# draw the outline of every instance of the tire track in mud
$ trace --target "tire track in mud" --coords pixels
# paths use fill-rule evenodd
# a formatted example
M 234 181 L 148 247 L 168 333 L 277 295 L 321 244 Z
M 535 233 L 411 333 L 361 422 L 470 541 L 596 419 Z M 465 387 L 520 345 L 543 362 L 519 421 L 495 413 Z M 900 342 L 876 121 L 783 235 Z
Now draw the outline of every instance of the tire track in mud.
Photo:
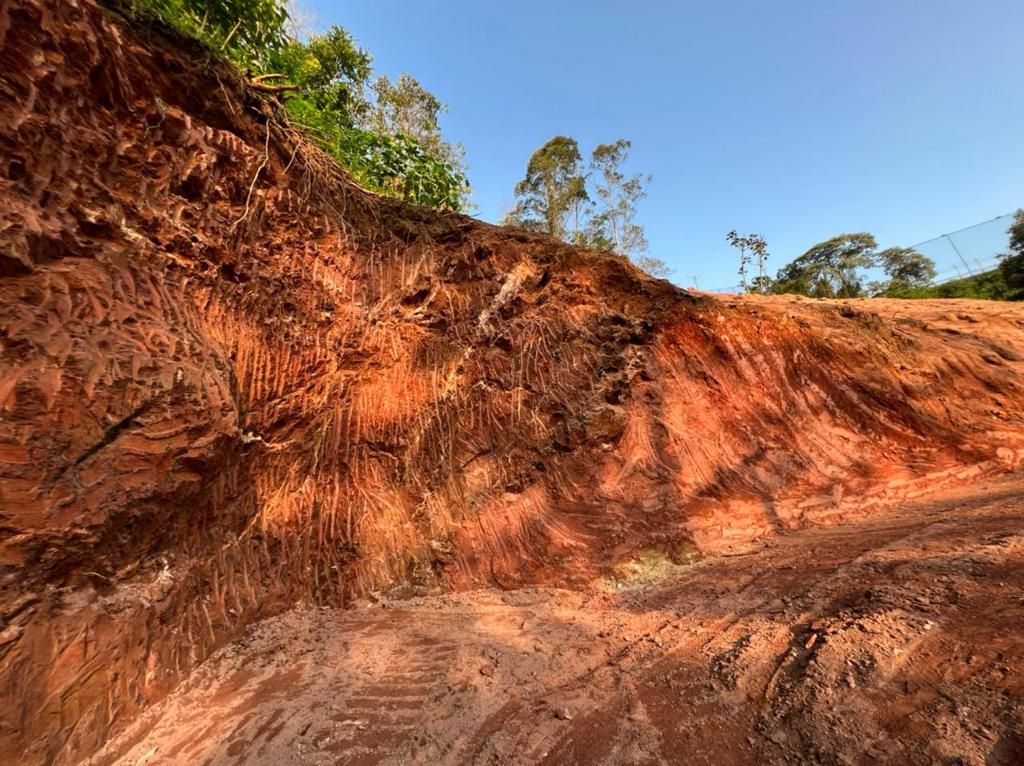
M 436 634 L 443 624 L 435 623 L 429 632 L 421 622 L 409 640 L 392 649 L 387 660 L 389 671 L 358 680 L 346 690 L 342 710 L 332 715 L 333 730 L 319 738 L 318 750 L 333 756 L 335 763 L 371 766 L 380 763 L 413 743 L 413 751 L 425 706 L 436 686 L 445 679 L 460 649 L 453 639 L 438 638 Z M 389 629 L 386 618 L 381 618 L 375 626 L 377 632 Z M 363 635 L 372 642 L 375 630 L 371 630 Z
M 435 596 L 362 607 L 346 613 L 302 609 L 267 622 L 233 655 L 207 663 L 198 682 L 171 697 L 131 747 L 122 747 L 122 764 L 194 762 L 201 764 L 558 764 L 680 763 L 707 764 L 858 763 L 871 754 L 878 762 L 1012 764 L 1024 715 L 1024 643 L 1014 631 L 1024 617 L 1024 478 L 1018 476 L 1009 490 L 980 487 L 977 495 L 923 504 L 848 527 L 805 530 L 741 552 L 676 569 L 653 581 L 575 593 L 548 589 Z
M 605 687 L 606 695 L 583 706 L 581 721 L 559 735 L 538 736 L 537 728 L 552 728 L 533 705 L 510 703 L 481 727 L 471 751 L 472 762 L 490 762 L 489 740 L 500 732 L 506 738 L 527 730 L 533 737 L 518 737 L 505 750 L 529 754 L 530 759 L 558 763 L 573 762 L 579 741 L 590 741 L 583 762 L 597 762 L 602 753 L 609 764 L 622 754 L 615 742 L 624 738 L 643 739 L 635 732 L 610 736 L 608 706 L 620 710 L 618 725 L 643 720 L 643 695 L 637 695 L 637 686 L 647 691 L 685 665 L 685 655 L 704 657 L 698 669 L 703 683 L 746 696 L 755 715 L 750 728 L 763 727 L 770 737 L 785 741 L 770 725 L 792 706 L 791 691 L 805 676 L 850 591 L 880 574 L 888 577 L 886 561 L 930 538 L 938 527 L 951 524 L 954 533 L 965 534 L 965 522 L 943 517 L 950 507 L 927 513 L 924 522 L 912 519 L 889 525 L 877 524 L 850 534 L 836 529 L 808 532 L 796 547 L 783 542 L 765 553 L 779 560 L 768 570 L 752 576 L 744 574 L 734 594 L 748 603 L 708 625 L 701 621 L 702 631 L 713 634 L 704 641 L 695 642 L 692 629 L 682 630 L 679 623 L 700 609 L 695 597 L 673 590 L 674 599 L 649 593 L 648 601 L 672 610 L 677 616 L 643 631 L 610 658 L 607 667 L 594 668 L 547 694 L 566 696 L 581 689 Z M 790 578 L 784 573 L 809 569 L 793 563 L 817 538 L 832 546 L 816 552 L 829 563 L 816 562 L 811 577 Z M 798 588 L 756 590 L 760 582 L 781 576 L 799 583 Z M 625 709 L 613 695 L 623 696 L 623 685 L 630 689 Z M 641 750 L 632 754 L 663 762 L 654 752 Z M 700 699 L 702 690 L 691 684 L 690 697 Z M 1014 533 L 1001 533 L 996 542 L 1003 545 Z M 708 753 L 709 763 L 718 758 Z
M 860 525 L 851 530 L 813 530 L 797 537 L 798 547 L 780 540 L 771 566 L 739 588 L 737 597 L 749 596 L 754 602 L 737 611 L 704 642 L 674 648 L 636 679 L 651 698 L 667 696 L 659 687 L 667 678 L 673 687 L 685 654 L 704 656 L 707 665 L 696 670 L 700 683 L 691 685 L 691 702 L 714 696 L 730 702 L 714 713 L 715 724 L 723 736 L 716 749 L 701 757 L 688 740 L 675 744 L 675 752 L 688 752 L 692 762 L 729 762 L 730 745 L 746 745 L 732 751 L 737 762 L 776 762 L 785 750 L 800 752 L 800 762 L 817 761 L 829 751 L 810 746 L 798 731 L 811 719 L 832 735 L 838 727 L 823 710 L 834 703 L 835 687 L 885 684 L 888 678 L 871 679 L 878 656 L 883 667 L 887 651 L 898 658 L 918 653 L 927 659 L 934 650 L 921 651 L 935 625 L 920 608 L 952 607 L 935 599 L 932 582 L 921 574 L 937 564 L 928 556 L 936 538 L 953 543 L 956 555 L 938 562 L 954 569 L 975 558 L 979 549 L 1009 559 L 1024 548 L 1024 517 L 1020 513 L 1019 491 L 982 496 L 979 503 L 958 500 L 927 511 L 921 519 L 903 517 L 899 522 Z M 873 759 L 910 756 L 914 749 L 877 744 L 891 738 L 884 733 L 874 742 L 847 742 L 844 764 L 864 745 Z M 818 653 L 832 641 L 842 644 L 845 666 Z M 743 707 L 743 736 L 728 740 L 729 716 L 736 716 Z M 1003 503 L 1017 506 L 1017 512 L 987 519 L 986 507 Z M 763 595 L 753 590 L 754 585 L 770 577 L 776 581 Z M 817 556 L 816 567 L 797 558 L 811 551 Z M 900 593 L 893 604 L 884 597 L 886 588 Z M 1015 527 L 1018 532 L 993 532 L 993 520 L 999 527 Z M 703 693 L 706 684 L 718 687 L 714 695 Z M 660 721 L 666 732 L 675 728 L 668 719 Z M 820 568 L 822 557 L 835 563 Z M 785 573 L 796 570 L 802 576 L 790 578 Z M 778 587 L 788 579 L 797 587 Z M 987 651 L 998 659 L 1004 653 Z M 916 684 L 904 681 L 903 690 Z M 983 753 L 991 742 L 977 748 Z M 998 758 L 984 763 L 1005 763 Z M 899 762 L 933 762 L 919 759 Z M 974 763 L 969 757 L 957 762 Z

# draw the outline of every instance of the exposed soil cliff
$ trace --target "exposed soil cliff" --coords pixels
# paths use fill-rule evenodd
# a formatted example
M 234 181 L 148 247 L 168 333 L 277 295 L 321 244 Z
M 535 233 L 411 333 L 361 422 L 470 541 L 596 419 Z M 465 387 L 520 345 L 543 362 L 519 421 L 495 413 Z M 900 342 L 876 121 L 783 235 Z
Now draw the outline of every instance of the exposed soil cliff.
M 0 763 L 71 762 L 90 752 L 216 648 L 252 623 L 302 599 L 341 605 L 359 593 L 397 585 L 420 589 L 581 583 L 651 549 L 681 561 L 740 541 L 812 523 L 843 521 L 895 500 L 1020 464 L 1024 456 L 1024 310 L 980 303 L 816 302 L 788 298 L 715 300 L 646 277 L 621 259 L 588 253 L 544 238 L 406 206 L 365 193 L 285 128 L 278 113 L 225 67 L 211 65 L 154 30 L 143 35 L 117 24 L 87 0 L 9 0 L 0 6 L 0 612 Z

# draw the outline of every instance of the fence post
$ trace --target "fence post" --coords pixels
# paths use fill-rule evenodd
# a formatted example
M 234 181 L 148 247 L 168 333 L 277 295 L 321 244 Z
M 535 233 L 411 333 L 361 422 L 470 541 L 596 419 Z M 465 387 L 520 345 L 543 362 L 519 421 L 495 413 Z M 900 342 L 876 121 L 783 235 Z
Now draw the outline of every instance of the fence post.
M 961 261 L 964 265 L 969 275 L 973 277 L 974 276 L 973 272 L 961 253 L 950 236 L 947 234 L 941 235 L 946 238 L 957 254 Z

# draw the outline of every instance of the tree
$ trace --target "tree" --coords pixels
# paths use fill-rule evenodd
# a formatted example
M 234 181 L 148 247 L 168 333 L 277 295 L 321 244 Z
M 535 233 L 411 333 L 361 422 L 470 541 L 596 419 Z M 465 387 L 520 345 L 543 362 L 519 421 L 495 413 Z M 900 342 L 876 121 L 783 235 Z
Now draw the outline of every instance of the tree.
M 740 256 L 740 266 L 738 271 L 741 289 L 745 292 L 767 292 L 771 284 L 771 280 L 765 275 L 765 266 L 768 256 L 766 240 L 759 234 L 752 234 L 741 237 L 734 229 L 726 235 L 728 243 L 739 250 Z M 756 263 L 757 275 L 748 282 L 747 271 L 752 262 Z
M 380 77 L 371 86 L 372 58 L 345 29 L 335 26 L 322 35 L 313 35 L 305 42 L 293 39 L 270 56 L 269 66 L 299 88 L 299 92 L 285 103 L 293 121 L 304 128 L 320 146 L 335 157 L 359 183 L 374 191 L 424 205 L 446 209 L 465 209 L 469 190 L 458 150 L 442 138 L 437 117 L 444 105 L 409 75 L 403 75 L 395 85 Z
M 746 292 L 748 287 L 747 276 L 747 271 L 751 257 L 748 251 L 745 237 L 740 237 L 735 230 L 731 230 L 726 236 L 728 243 L 739 250 L 739 263 L 738 274 L 740 281 L 740 287 L 742 292 Z
M 567 192 L 570 202 L 570 213 L 572 224 L 571 240 L 574 245 L 589 246 L 589 235 L 586 230 L 586 224 L 593 207 L 593 203 L 589 195 L 586 184 L 586 177 L 581 175 L 571 179 Z
M 460 147 L 443 141 L 436 118 L 444 106 L 413 78 L 405 74 L 394 84 L 379 78 L 371 88 L 372 58 L 347 31 L 338 26 L 302 41 L 289 28 L 288 6 L 285 0 L 104 0 L 107 4 L 140 18 L 157 16 L 183 34 L 202 41 L 213 55 L 224 54 L 240 67 L 282 86 L 268 88 L 283 98 L 291 120 L 350 172 L 354 179 L 371 190 L 419 204 L 446 209 L 464 209 L 469 191 Z
M 396 88 L 377 81 L 371 89 L 372 57 L 343 29 L 336 26 L 323 35 L 314 35 L 304 42 L 293 40 L 271 56 L 270 64 L 300 91 L 285 103 L 292 120 L 303 127 L 319 145 L 336 158 L 358 182 L 372 190 L 415 203 L 445 209 L 463 209 L 470 188 L 461 168 L 439 156 L 446 145 L 441 137 L 436 117 L 442 107 L 439 101 L 408 75 Z M 376 90 L 377 98 L 371 98 L 371 90 Z
M 646 254 L 648 246 L 643 227 L 635 222 L 638 202 L 646 196 L 645 184 L 651 179 L 638 174 L 627 177 L 622 169 L 631 145 L 627 139 L 597 146 L 592 153 L 589 173 L 583 174 L 578 143 L 570 137 L 557 136 L 533 153 L 528 164 L 526 177 L 515 186 L 517 202 L 502 223 L 547 233 L 575 244 L 628 257 L 640 268 L 655 276 L 666 277 L 671 271 L 665 263 Z
M 383 194 L 421 205 L 450 210 L 463 209 L 469 186 L 464 177 L 454 168 L 426 152 L 417 142 L 404 136 L 387 136 L 367 130 L 355 128 L 337 131 L 335 141 L 327 147 L 361 184 Z
M 585 182 L 581 169 L 581 157 L 576 140 L 565 136 L 556 136 L 534 152 L 529 159 L 525 176 L 515 187 L 517 202 L 507 221 L 529 229 L 545 232 L 559 239 L 566 240 L 566 219 L 568 212 L 585 199 L 587 195 Z M 577 220 L 574 235 L 579 233 Z
M 262 68 L 270 54 L 286 44 L 289 15 L 286 0 L 103 0 L 107 6 L 139 16 L 155 15 L 180 32 L 201 41 L 212 51 L 224 54 L 240 67 Z
M 461 144 L 448 142 L 442 136 L 438 117 L 448 109 L 435 95 L 423 87 L 416 78 L 408 74 L 401 74 L 394 83 L 385 77 L 378 77 L 370 86 L 376 98 L 366 121 L 366 127 L 380 134 L 411 139 L 421 146 L 428 154 L 447 164 L 461 175 L 465 176 L 465 150 Z M 469 207 L 469 185 L 464 190 L 462 208 Z
M 439 115 L 448 109 L 434 94 L 424 88 L 415 77 L 404 73 L 394 82 L 383 76 L 377 78 L 370 86 L 376 97 L 367 122 L 367 127 L 386 135 L 403 135 L 417 141 L 425 150 L 450 161 L 455 157 L 454 147 L 442 138 L 439 123 Z
M 359 47 L 349 33 L 340 27 L 334 25 L 325 34 L 312 36 L 305 42 L 293 39 L 271 56 L 267 66 L 275 72 L 281 73 L 293 84 L 299 87 L 299 95 L 289 100 L 290 105 L 297 106 L 296 101 L 305 100 L 328 120 L 339 127 L 350 128 L 360 126 L 366 119 L 371 108 L 365 92 L 372 69 L 372 58 L 369 53 Z
M 857 297 L 863 293 L 863 283 L 857 269 L 872 267 L 875 259 L 874 255 L 877 244 L 873 236 L 867 233 L 851 233 L 837 236 L 814 246 L 779 271 L 773 291 L 780 293 L 792 292 L 815 297 Z
M 1009 236 L 1008 251 L 1000 256 L 999 271 L 1009 290 L 1009 296 L 1011 300 L 1024 300 L 1024 209 L 1018 209 L 1014 215 L 1013 222 L 1007 232 Z
M 598 209 L 594 217 L 595 227 L 604 232 L 613 252 L 632 258 L 647 250 L 648 246 L 643 227 L 635 223 L 637 203 L 646 196 L 645 183 L 649 183 L 651 179 L 637 174 L 627 178 L 620 168 L 627 158 L 631 144 L 628 140 L 620 139 L 614 143 L 598 145 L 592 152 L 591 166 L 596 177 L 595 190 L 598 201 Z
M 762 276 L 759 275 L 752 280 L 748 291 L 761 294 L 770 294 L 776 292 L 775 286 L 776 284 L 775 280 L 766 275 Z
M 634 264 L 649 275 L 660 278 L 666 278 L 671 275 L 672 269 L 663 261 L 655 257 L 642 254 L 636 254 L 631 259 Z
M 934 261 L 926 256 L 911 248 L 893 247 L 882 251 L 875 256 L 877 265 L 881 267 L 889 279 L 872 285 L 872 292 L 876 294 L 898 295 L 907 291 L 927 287 L 935 278 L 937 273 Z

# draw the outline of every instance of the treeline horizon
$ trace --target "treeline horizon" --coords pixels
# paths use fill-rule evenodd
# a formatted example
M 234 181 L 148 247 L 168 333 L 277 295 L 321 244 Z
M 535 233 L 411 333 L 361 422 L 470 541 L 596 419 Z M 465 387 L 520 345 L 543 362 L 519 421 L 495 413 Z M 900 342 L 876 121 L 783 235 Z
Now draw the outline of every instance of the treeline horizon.
M 286 0 L 99 0 L 107 7 L 142 24 L 156 20 L 201 43 L 211 60 L 228 60 L 247 76 L 254 87 L 281 100 L 289 122 L 341 164 L 359 184 L 378 193 L 438 209 L 468 212 L 474 207 L 463 146 L 442 136 L 439 118 L 448 107 L 409 73 L 393 79 L 373 74 L 373 57 L 344 28 L 334 25 L 325 32 L 302 36 L 293 27 Z M 655 277 L 667 277 L 672 271 L 663 259 L 651 254 L 643 225 L 637 221 L 638 204 L 646 197 L 652 175 L 625 172 L 632 143 L 624 137 L 592 148 L 585 161 L 575 138 L 559 134 L 531 153 L 524 176 L 514 187 L 515 204 L 500 223 L 545 233 L 573 244 L 626 257 Z M 740 289 L 745 292 L 802 294 L 814 297 L 945 297 L 935 284 L 935 262 L 912 248 L 895 247 L 879 250 L 875 238 L 868 232 L 843 233 L 817 244 L 779 269 L 774 277 L 767 275 L 768 244 L 761 234 L 740 235 L 732 230 L 726 240 L 739 251 Z M 1018 210 L 1010 227 L 1008 248 L 993 271 L 957 282 L 956 297 L 1024 300 L 1024 211 Z M 868 280 L 871 271 L 881 269 L 886 279 Z

